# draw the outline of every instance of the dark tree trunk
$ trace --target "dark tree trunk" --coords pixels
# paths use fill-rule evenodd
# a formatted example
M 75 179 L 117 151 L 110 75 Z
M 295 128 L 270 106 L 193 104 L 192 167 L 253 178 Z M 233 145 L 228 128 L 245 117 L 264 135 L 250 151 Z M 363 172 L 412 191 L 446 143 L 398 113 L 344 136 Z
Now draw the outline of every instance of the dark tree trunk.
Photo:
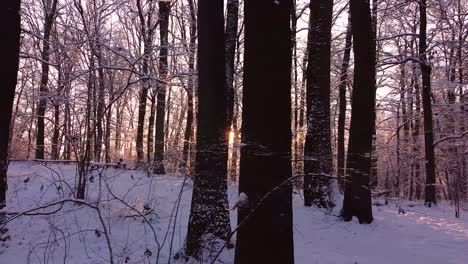
M 371 200 L 370 183 L 371 162 L 370 158 L 372 149 L 372 131 L 374 126 L 375 98 L 375 44 L 372 31 L 372 25 L 369 2 L 365 0 L 351 0 L 350 3 L 354 53 L 355 59 L 354 84 L 352 94 L 352 110 L 345 181 L 345 190 L 342 216 L 345 221 L 351 220 L 353 216 L 357 217 L 360 223 L 369 223 L 373 221 Z
M 400 102 L 397 103 L 396 114 L 396 128 L 395 132 L 396 136 L 396 152 L 395 150 L 396 158 L 396 169 L 395 180 L 393 188 L 394 192 L 394 196 L 399 197 L 400 197 L 401 185 L 401 157 L 400 150 L 401 146 L 400 127 L 400 110 L 401 106 Z M 372 178 L 371 181 L 372 183 Z
M 309 36 L 308 43 L 307 88 L 307 130 L 304 153 L 304 200 L 305 206 L 310 206 L 314 204 L 319 207 L 326 208 L 333 205 L 332 190 L 331 182 L 330 178 L 333 173 L 331 142 L 330 119 L 330 55 L 332 15 L 333 9 L 333 2 L 328 0 L 311 0 L 310 5 Z
M 350 58 L 352 42 L 351 19 L 350 12 L 348 15 L 348 24 L 345 39 L 345 45 L 343 59 L 341 67 L 341 72 L 339 82 L 339 105 L 338 124 L 337 157 L 337 173 L 338 183 L 341 189 L 345 188 L 343 179 L 345 172 L 345 135 L 346 113 L 347 102 L 346 101 L 346 89 L 348 82 L 348 73 Z
M 159 1 L 159 8 L 160 32 L 161 47 L 159 57 L 159 75 L 160 81 L 158 85 L 157 101 L 155 141 L 153 172 L 155 174 L 165 174 L 164 158 L 165 136 L 165 122 L 166 94 L 168 66 L 168 33 L 170 8 L 171 4 L 169 1 Z
M 401 114 L 403 126 L 403 135 L 402 144 L 403 142 L 402 150 L 403 166 L 408 163 L 408 159 L 407 152 L 409 140 L 410 128 L 410 124 L 408 120 L 408 101 L 406 96 L 408 88 L 406 82 L 407 77 L 406 76 L 406 64 L 401 64 L 400 72 L 401 78 L 400 92 L 400 96 Z M 409 189 L 411 186 L 411 170 L 405 169 L 402 174 L 403 180 L 406 184 L 403 189 L 404 190 L 408 187 L 408 194 L 410 193 Z M 406 47 L 404 53 L 406 55 Z M 410 199 L 412 198 L 407 197 Z
M 413 77 L 412 75 L 413 81 L 412 79 L 413 84 L 415 101 L 415 112 L 414 114 L 416 117 L 414 121 L 413 138 L 413 152 L 415 157 L 419 157 L 419 153 L 420 153 L 419 149 L 420 122 L 421 106 L 420 93 L 419 76 L 417 72 L 417 66 L 413 61 L 412 65 Z M 420 162 L 417 158 L 414 167 L 415 194 L 415 198 L 419 200 L 421 199 L 422 187 L 421 189 L 420 170 Z
M 0 13 L 0 20 L 3 26 L 0 31 L 2 38 L 2 50 L 3 54 L 2 58 L 2 62 L 0 66 L 0 71 L 2 78 L 2 95 L 0 98 L 0 184 L 0 210 L 4 208 L 6 204 L 7 178 L 8 160 L 8 146 L 10 127 L 17 80 L 17 74 L 19 62 L 20 36 L 20 0 L 11 0 L 3 3 Z M 0 216 L 0 226 L 3 221 L 1 214 Z
M 56 92 L 56 99 L 55 97 L 53 101 L 54 109 L 54 126 L 52 140 L 52 145 L 51 158 L 52 160 L 56 160 L 60 158 L 60 102 L 60 98 L 63 96 L 62 93 L 65 83 L 64 70 L 60 65 L 57 69 L 58 73 L 58 88 Z
M 78 177 L 76 195 L 76 199 L 84 199 L 86 191 L 86 167 L 92 159 L 93 153 L 92 149 L 93 143 L 94 127 L 92 121 L 94 113 L 93 112 L 93 108 L 92 99 L 95 92 L 95 71 L 90 70 L 88 75 L 87 88 L 87 94 L 86 117 L 86 126 L 85 130 L 86 136 L 84 144 L 82 151 L 77 158 L 79 159 L 78 166 Z M 89 69 L 94 68 L 94 57 L 91 55 Z
M 109 95 L 110 95 L 108 108 L 106 110 L 106 123 L 105 140 L 104 138 L 105 146 L 105 162 L 110 164 L 111 160 L 111 144 L 110 140 L 111 134 L 111 129 L 112 109 L 112 105 L 114 101 L 115 98 L 114 93 L 113 84 L 109 82 Z
M 167 139 L 165 141 L 165 147 L 167 148 L 169 144 L 167 141 L 171 141 L 169 130 L 170 130 L 170 121 L 171 113 L 172 89 L 169 89 L 167 94 L 165 116 L 166 114 L 165 125 L 164 127 L 165 129 L 164 133 L 165 137 L 163 138 Z
M 154 89 L 151 93 L 150 102 L 150 113 L 148 125 L 147 149 L 147 159 L 148 163 L 151 163 L 152 159 L 153 150 L 154 138 L 154 125 L 155 121 L 156 103 L 156 95 L 157 93 Z
M 138 118 L 136 142 L 137 162 L 137 166 L 144 164 L 144 133 L 147 99 L 150 88 L 150 81 L 149 77 L 150 73 L 150 67 L 149 65 L 150 61 L 152 41 L 156 25 L 152 25 L 152 18 L 155 6 L 150 0 L 149 5 L 145 15 L 141 1 L 142 0 L 137 0 L 136 2 L 140 27 L 140 34 L 142 35 L 144 47 L 142 65 L 142 86 L 139 93 Z M 150 144 L 149 140 L 152 139 L 152 134 L 148 132 L 148 140 L 147 144 Z M 154 113 L 153 108 L 151 108 L 152 114 L 154 123 Z M 154 106 L 154 101 L 152 96 L 151 107 Z M 153 127 L 150 124 L 149 132 L 152 132 Z M 148 162 L 151 153 L 147 154 Z M 148 146 L 148 151 L 153 148 Z
M 435 173 L 435 162 L 433 140 L 432 106 L 431 105 L 431 67 L 426 55 L 427 50 L 426 43 L 427 14 L 426 13 L 426 0 L 421 0 L 419 3 L 420 25 L 419 32 L 419 58 L 421 62 L 420 65 L 422 77 L 422 93 L 424 117 L 423 121 L 424 131 L 425 161 L 426 176 L 425 191 L 425 205 L 429 207 L 436 204 L 436 190 L 435 186 L 436 182 Z
M 249 204 L 248 208 L 239 208 L 238 217 L 239 227 L 236 240 L 235 264 L 265 263 L 274 264 L 294 264 L 292 217 L 291 149 L 291 69 L 292 53 L 290 21 L 291 0 L 245 0 L 244 5 L 245 31 L 245 40 L 242 127 L 242 145 L 241 152 L 239 192 L 248 195 Z M 267 199 L 261 199 L 267 195 Z
M 143 139 L 144 137 L 144 127 L 146 111 L 146 104 L 148 93 L 148 82 L 149 81 L 145 80 L 142 82 L 142 86 L 139 95 L 138 119 L 137 128 L 136 144 L 137 160 L 137 165 L 141 165 L 144 161 Z M 144 65 L 143 68 L 147 68 Z
M 51 4 L 50 6 L 45 7 L 45 15 L 43 43 L 43 47 L 41 53 L 41 61 L 42 59 L 41 68 L 41 74 L 40 91 L 38 104 L 37 109 L 36 148 L 36 153 L 35 155 L 36 159 L 45 159 L 44 151 L 45 152 L 44 142 L 45 138 L 44 132 L 45 128 L 44 116 L 46 111 L 48 93 L 49 71 L 50 45 L 50 40 L 52 28 L 55 20 L 58 0 L 54 0 Z
M 60 107 L 59 103 L 55 102 L 54 103 L 54 128 L 52 140 L 52 145 L 51 160 L 55 160 L 59 159 L 59 153 L 60 145 L 59 147 L 60 129 Z
M 94 151 L 94 160 L 100 163 L 102 154 L 102 146 L 104 133 L 103 124 L 105 105 L 105 100 L 104 96 L 105 90 L 105 79 L 103 66 L 102 49 L 100 44 L 97 44 L 95 54 L 97 59 L 98 67 L 98 89 L 97 96 L 96 129 L 96 137 Z
M 66 160 L 70 160 L 71 158 L 72 146 L 72 142 L 71 138 L 72 134 L 71 110 L 70 103 L 71 105 L 70 94 L 70 88 L 71 88 L 69 84 L 67 84 L 66 92 L 65 93 L 66 99 L 64 115 L 64 130 L 65 138 L 64 159 Z
M 191 145 L 193 126 L 193 122 L 194 100 L 193 95 L 195 88 L 195 62 L 196 42 L 197 24 L 194 6 L 193 0 L 188 0 L 189 5 L 190 17 L 190 31 L 189 56 L 188 65 L 189 73 L 187 89 L 187 115 L 186 126 L 184 135 L 184 139 L 183 154 L 181 166 L 183 166 L 185 171 L 190 172 L 189 168 L 190 164 L 189 160 L 190 156 L 189 153 Z
M 223 1 L 199 0 L 198 13 L 199 44 L 198 49 L 198 96 L 197 149 L 191 210 L 186 243 L 186 255 L 197 257 L 206 249 L 211 250 L 206 246 L 212 244 L 207 239 L 216 239 L 227 240 L 230 232 L 229 207 L 227 197 L 227 142 L 225 133 L 227 112 L 227 101 L 226 97 L 227 91 L 225 61 Z

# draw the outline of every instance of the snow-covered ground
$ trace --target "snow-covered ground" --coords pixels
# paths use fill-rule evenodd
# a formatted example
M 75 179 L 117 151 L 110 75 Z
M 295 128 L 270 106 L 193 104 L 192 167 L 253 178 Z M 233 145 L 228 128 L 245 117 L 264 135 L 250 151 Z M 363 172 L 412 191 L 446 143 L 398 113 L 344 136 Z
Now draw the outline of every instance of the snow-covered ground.
M 94 263 L 110 263 L 110 250 L 115 263 L 180 263 L 171 258 L 182 246 L 186 232 L 191 194 L 191 182 L 180 176 L 147 177 L 143 172 L 113 169 L 103 171 L 100 177 L 96 171 L 93 181 L 88 183 L 89 188 L 87 199 L 80 205 L 69 196 L 74 185 L 75 167 L 71 165 L 43 165 L 32 162 L 14 162 L 10 165 L 8 198 L 6 212 L 11 213 L 21 213 L 30 209 L 60 201 L 65 202 L 29 213 L 37 215 L 8 215 L 17 218 L 8 223 L 10 239 L 0 250 L 0 264 L 33 263 L 75 263 L 79 264 Z M 314 208 L 303 208 L 300 195 L 296 195 L 294 201 L 294 236 L 296 264 L 406 264 L 468 264 L 468 212 L 463 211 L 460 219 L 455 218 L 453 207 L 443 204 L 429 210 L 419 203 L 399 202 L 407 213 L 399 214 L 394 202 L 386 206 L 373 207 L 375 220 L 371 225 L 359 225 L 356 220 L 349 223 L 341 222 L 337 217 Z M 216 263 L 233 263 L 234 249 L 226 249 Z M 237 200 L 236 184 L 231 184 L 229 194 L 231 205 Z M 236 218 L 235 211 L 231 211 L 232 226 L 235 226 Z

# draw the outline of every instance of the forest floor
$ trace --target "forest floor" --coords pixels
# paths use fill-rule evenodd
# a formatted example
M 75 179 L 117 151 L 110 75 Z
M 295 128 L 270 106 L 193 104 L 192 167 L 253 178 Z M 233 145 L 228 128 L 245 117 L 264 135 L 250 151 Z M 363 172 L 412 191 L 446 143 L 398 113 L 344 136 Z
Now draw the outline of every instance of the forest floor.
M 95 172 L 88 184 L 88 194 L 85 201 L 70 199 L 77 167 L 70 165 L 44 165 L 33 162 L 11 162 L 8 174 L 8 195 L 6 212 L 11 220 L 7 226 L 10 239 L 0 247 L 0 264 L 42 263 L 74 263 L 79 264 L 108 263 L 112 254 L 113 263 L 183 263 L 172 258 L 183 245 L 189 214 L 192 182 L 180 175 L 149 177 L 143 172 L 129 170 L 109 169 Z M 302 197 L 295 193 L 294 202 L 294 236 L 296 264 L 444 264 L 468 264 L 468 211 L 463 211 L 460 219 L 455 218 L 453 206 L 443 203 L 430 209 L 423 206 L 421 202 L 392 201 L 386 206 L 373 207 L 375 221 L 369 225 L 361 225 L 354 221 L 346 223 L 341 221 L 332 213 L 328 213 L 315 208 L 302 207 Z M 233 264 L 234 249 L 225 249 L 216 263 Z M 237 198 L 237 186 L 233 182 L 228 190 L 231 207 Z M 236 224 L 236 212 L 231 210 L 232 226 Z M 400 214 L 396 204 L 405 210 L 405 214 Z M 43 209 L 24 212 L 39 207 Z

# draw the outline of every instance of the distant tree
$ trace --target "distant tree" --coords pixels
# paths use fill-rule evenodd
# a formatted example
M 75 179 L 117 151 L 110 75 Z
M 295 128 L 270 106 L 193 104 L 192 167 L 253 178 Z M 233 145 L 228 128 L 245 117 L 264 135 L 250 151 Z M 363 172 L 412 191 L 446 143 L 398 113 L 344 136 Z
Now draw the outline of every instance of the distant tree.
M 245 33 L 242 127 L 242 142 L 240 166 L 239 192 L 247 195 L 250 204 L 245 208 L 239 208 L 238 217 L 239 227 L 236 240 L 235 264 L 265 263 L 274 264 L 289 264 L 294 263 L 292 217 L 292 185 L 289 181 L 291 177 L 291 70 L 292 54 L 290 19 L 292 0 L 245 0 L 244 5 Z M 267 193 L 269 198 L 261 200 Z
M 420 0 L 419 5 L 420 24 L 419 31 L 419 56 L 422 79 L 422 99 L 424 119 L 423 120 L 424 136 L 425 158 L 426 179 L 425 188 L 425 205 L 429 207 L 436 204 L 436 190 L 435 186 L 436 182 L 435 173 L 435 161 L 433 139 L 433 124 L 432 117 L 431 94 L 431 67 L 427 57 L 427 31 L 426 33 L 427 25 L 427 7 L 426 0 Z
M 143 6 L 141 0 L 137 0 L 136 3 L 138 13 L 140 32 L 143 43 L 143 55 L 142 72 L 143 78 L 139 96 L 138 120 L 136 142 L 137 164 L 141 165 L 144 161 L 143 139 L 144 135 L 144 127 L 146 111 L 146 104 L 149 90 L 151 89 L 149 77 L 150 73 L 150 58 L 152 49 L 154 34 L 158 23 L 154 23 L 153 19 L 156 3 L 152 1 L 148 1 L 146 10 Z M 155 98 L 156 94 L 151 94 L 151 105 L 148 136 L 148 147 L 152 142 L 153 138 L 152 138 L 154 122 L 154 114 Z M 152 146 L 148 148 L 148 152 L 152 150 Z M 151 156 L 149 152 L 147 156 Z
M 230 232 L 230 223 L 227 193 L 227 144 L 226 131 L 227 113 L 225 56 L 223 0 L 199 0 L 198 6 L 198 111 L 196 157 L 192 200 L 185 251 L 186 255 L 196 257 L 203 252 L 208 244 L 206 240 L 216 239 L 227 240 Z
M 304 153 L 304 200 L 305 206 L 310 206 L 313 204 L 325 208 L 331 206 L 333 203 L 331 195 L 331 181 L 329 177 L 333 175 L 333 165 L 331 145 L 330 110 L 330 61 L 331 31 L 333 7 L 333 1 L 327 0 L 311 0 L 310 6 L 309 31 L 307 47 L 308 60 L 306 76 L 307 76 L 307 85 L 306 90 L 307 100 L 307 130 Z
M 187 89 L 187 111 L 186 126 L 184 136 L 183 154 L 182 159 L 181 166 L 189 167 L 190 150 L 193 131 L 194 109 L 194 93 L 196 84 L 195 71 L 195 63 L 197 23 L 196 14 L 193 0 L 188 0 L 190 20 L 189 27 L 189 44 L 188 48 L 189 56 L 188 65 L 189 73 Z
M 375 86 L 375 44 L 372 31 L 372 25 L 369 1 L 363 0 L 350 0 L 351 18 L 351 23 L 353 39 L 353 47 L 355 60 L 354 79 L 351 105 L 352 109 L 346 170 L 344 200 L 342 212 L 342 216 L 345 221 L 350 221 L 354 215 L 357 217 L 360 223 L 369 223 L 373 222 L 370 185 L 372 138 L 372 132 L 374 125 L 375 97 L 376 93 Z
M 47 104 L 47 99 L 49 91 L 48 85 L 49 79 L 49 75 L 50 44 L 52 29 L 55 21 L 58 2 L 58 0 L 48 0 L 44 2 L 44 14 L 43 43 L 41 53 L 41 71 L 40 91 L 37 109 L 37 121 L 36 144 L 36 153 L 35 157 L 38 159 L 44 159 L 45 157 L 44 153 L 45 151 L 44 141 L 45 137 L 44 133 L 45 125 L 44 118 L 46 110 Z
M 4 53 L 2 57 L 2 62 L 0 67 L 0 71 L 2 78 L 2 95 L 0 98 L 0 180 L 0 210 L 6 206 L 7 177 L 8 163 L 8 148 L 10 128 L 17 77 L 19 61 L 20 39 L 21 26 L 20 19 L 20 0 L 12 0 L 3 3 L 0 13 L 0 20 L 4 26 L 0 28 L 0 33 L 3 39 L 2 44 Z M 3 217 L 0 213 L 0 225 L 3 221 Z M 0 230 L 0 234 L 4 233 Z
M 168 52 L 169 44 L 168 40 L 169 30 L 169 18 L 171 6 L 171 2 L 166 0 L 162 1 L 159 1 L 159 12 L 160 34 L 161 47 L 159 54 L 159 80 L 157 92 L 156 125 L 155 140 L 153 174 L 164 174 L 165 172 L 164 160 L 165 142 L 165 126 L 166 102 L 166 90 L 168 79 L 167 80 L 168 70 Z
M 371 161 L 370 184 L 371 189 L 373 190 L 377 188 L 378 182 L 377 168 L 378 166 L 377 137 L 376 130 L 377 132 L 376 123 L 377 114 L 374 110 L 374 125 L 372 133 L 372 142 Z M 374 65 L 375 72 L 377 69 L 377 63 L 379 51 L 379 46 L 377 42 L 378 32 L 377 28 L 378 26 L 378 10 L 379 0 L 372 0 L 371 10 L 372 30 L 372 35 L 373 41 L 376 45 Z M 378 90 L 377 89 L 377 80 L 378 79 L 374 78 L 374 89 Z

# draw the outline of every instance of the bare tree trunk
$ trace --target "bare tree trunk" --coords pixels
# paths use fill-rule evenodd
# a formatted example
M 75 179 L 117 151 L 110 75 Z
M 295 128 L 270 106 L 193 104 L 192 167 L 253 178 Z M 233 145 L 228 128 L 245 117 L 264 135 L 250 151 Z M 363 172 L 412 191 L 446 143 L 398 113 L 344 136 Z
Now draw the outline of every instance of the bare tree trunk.
M 150 102 L 150 113 L 148 125 L 148 129 L 147 148 L 147 162 L 151 164 L 153 151 L 154 137 L 154 126 L 155 120 L 156 100 L 156 93 L 158 93 L 154 90 L 151 91 Z
M 54 161 L 55 160 L 59 159 L 59 149 L 60 125 L 60 105 L 56 102 L 54 102 L 54 130 L 52 140 L 52 148 L 51 157 Z
M 55 97 L 53 101 L 54 109 L 54 127 L 52 139 L 52 146 L 51 157 L 54 161 L 55 160 L 59 159 L 60 155 L 60 142 L 59 144 L 60 136 L 60 97 L 62 97 L 62 92 L 64 88 L 64 82 L 65 82 L 63 69 L 60 65 L 58 68 L 57 66 L 58 76 L 58 85 Z
M 198 15 L 199 40 L 198 57 L 198 65 L 199 69 L 198 80 L 199 97 L 197 131 L 197 149 L 191 209 L 186 242 L 186 252 L 188 256 L 200 257 L 202 253 L 212 245 L 212 240 L 229 240 L 230 226 L 227 193 L 227 142 L 225 134 L 227 111 L 227 95 L 224 31 L 223 0 L 199 0 Z
M 308 51 L 307 82 L 307 131 L 304 154 L 304 200 L 305 206 L 310 206 L 314 204 L 319 207 L 326 208 L 334 205 L 333 201 L 331 181 L 329 177 L 333 175 L 333 165 L 331 145 L 330 114 L 330 61 L 331 31 L 333 7 L 333 2 L 328 0 L 311 0 L 310 5 L 309 35 L 307 47 Z
M 110 163 L 112 158 L 111 151 L 112 153 L 110 140 L 111 134 L 111 128 L 112 110 L 112 106 L 114 99 L 114 93 L 113 84 L 109 82 L 109 92 L 110 96 L 109 100 L 109 104 L 106 110 L 106 123 L 105 140 L 104 138 L 105 144 L 105 161 L 106 163 Z
M 15 95 L 15 91 L 17 80 L 17 74 L 19 62 L 20 38 L 20 0 L 5 1 L 0 10 L 0 20 L 4 26 L 1 28 L 0 33 L 2 37 L 2 62 L 0 66 L 0 73 L 2 77 L 3 84 L 2 95 L 0 98 L 0 183 L 0 210 L 6 206 L 7 178 L 8 162 L 8 146 L 11 120 Z M 5 216 L 0 212 L 0 226 L 3 224 Z M 0 235 L 4 234 L 3 230 L 0 230 Z
M 395 152 L 396 156 L 396 167 L 395 182 L 393 188 L 395 197 L 400 197 L 401 191 L 402 180 L 401 179 L 401 150 L 400 152 L 401 146 L 400 125 L 400 111 L 401 105 L 400 100 L 397 104 L 396 115 L 396 132 L 395 130 L 396 138 L 396 148 Z
M 42 62 L 41 65 L 42 71 L 41 75 L 40 90 L 39 100 L 37 108 L 37 114 L 36 151 L 35 155 L 36 159 L 45 159 L 44 151 L 45 153 L 44 140 L 45 140 L 44 131 L 45 127 L 44 118 L 47 105 L 49 75 L 50 42 L 52 28 L 55 20 L 58 0 L 51 1 L 47 1 L 45 8 L 44 6 L 45 13 L 43 45 L 41 53 L 41 58 Z
M 417 72 L 418 69 L 415 63 L 412 63 L 413 79 L 414 92 L 415 102 L 415 116 L 413 134 L 413 152 L 416 157 L 416 160 L 414 168 L 415 192 L 415 198 L 419 201 L 421 198 L 422 190 L 421 183 L 420 171 L 420 166 L 419 153 L 420 155 L 419 147 L 420 123 L 421 107 L 420 92 L 419 79 L 419 75 Z
M 346 89 L 348 82 L 348 75 L 351 50 L 352 42 L 351 19 L 351 15 L 349 11 L 348 18 L 348 22 L 345 39 L 345 44 L 343 58 L 341 66 L 341 71 L 338 90 L 339 90 L 339 105 L 338 124 L 337 157 L 337 173 L 338 183 L 341 189 L 345 188 L 344 187 L 344 179 L 343 179 L 345 172 L 345 135 L 346 113 L 347 104 L 346 97 Z
M 166 98 L 166 94 L 168 66 L 168 32 L 170 8 L 171 3 L 167 1 L 160 1 L 159 4 L 160 34 L 161 47 L 159 57 L 159 75 L 160 81 L 158 85 L 157 104 L 156 123 L 156 127 L 153 172 L 155 174 L 165 174 L 164 158 L 165 136 L 165 118 Z
M 436 192 L 435 161 L 433 141 L 433 128 L 432 117 L 431 94 L 431 68 L 430 63 L 427 59 L 426 38 L 427 17 L 426 16 L 426 0 L 421 0 L 419 3 L 420 25 L 419 36 L 419 53 L 420 65 L 422 76 L 422 87 L 423 85 L 422 93 L 424 117 L 424 135 L 425 157 L 426 180 L 425 187 L 425 205 L 429 207 L 436 204 Z
M 345 181 L 345 190 L 342 216 L 345 221 L 350 221 L 354 215 L 357 217 L 360 223 L 370 223 L 373 221 L 371 200 L 370 184 L 371 162 L 370 158 L 372 149 L 372 132 L 375 125 L 375 96 L 376 92 L 375 87 L 375 41 L 372 30 L 372 22 L 369 2 L 365 0 L 351 0 L 350 3 L 354 53 L 355 59 L 354 84 L 352 93 L 352 111 L 349 140 Z
M 240 226 L 238 230 L 234 264 L 262 263 L 277 264 L 294 264 L 292 213 L 291 152 L 291 71 L 292 53 L 290 19 L 292 0 L 271 1 L 267 0 L 245 0 L 244 5 L 245 29 L 245 37 L 242 132 L 239 191 L 248 196 L 248 206 L 238 209 L 238 222 Z M 267 194 L 268 199 L 261 199 Z
M 136 144 L 137 160 L 137 164 L 140 165 L 144 162 L 143 159 L 144 155 L 143 146 L 144 128 L 144 124 L 146 112 L 146 104 L 148 92 L 148 81 L 143 81 L 143 85 L 140 91 L 139 101 L 138 120 L 137 129 Z
M 190 155 L 189 151 L 190 149 L 192 136 L 193 126 L 193 114 L 194 102 L 193 95 L 195 88 L 195 63 L 196 41 L 197 24 L 193 0 L 188 0 L 189 5 L 190 17 L 190 31 L 189 56 L 188 65 L 189 73 L 187 89 L 187 115 L 186 126 L 184 136 L 183 156 L 182 159 L 181 166 L 185 167 L 185 169 L 188 169 L 190 165 L 189 163 Z
M 94 115 L 93 110 L 93 99 L 95 92 L 95 72 L 90 70 L 88 75 L 87 92 L 87 99 L 88 97 L 86 108 L 86 127 L 85 132 L 86 136 L 85 138 L 84 149 L 82 149 L 80 155 L 77 159 L 79 160 L 78 165 L 78 175 L 76 195 L 76 199 L 84 199 L 86 191 L 86 169 L 87 165 L 93 158 L 92 142 L 93 142 L 94 133 L 95 129 L 94 130 L 95 125 L 91 121 Z M 91 54 L 90 59 L 90 63 L 89 67 L 90 69 L 94 68 L 94 58 Z
M 95 55 L 97 59 L 98 68 L 97 73 L 98 71 L 98 84 L 97 101 L 96 124 L 96 137 L 94 151 L 94 160 L 98 162 L 101 161 L 104 130 L 103 125 L 105 102 L 104 94 L 105 92 L 105 80 L 104 71 L 102 67 L 103 65 L 102 51 L 101 44 L 97 43 L 96 48 Z
M 140 25 L 140 34 L 142 35 L 144 48 L 143 54 L 142 73 L 143 73 L 142 84 L 139 95 L 137 132 L 136 141 L 137 162 L 137 166 L 144 164 L 144 129 L 148 92 L 151 88 L 150 79 L 150 71 L 149 67 L 153 37 L 156 25 L 152 25 L 152 18 L 155 7 L 154 3 L 150 1 L 146 15 L 146 17 L 140 0 L 137 0 L 136 3 L 138 11 L 138 16 Z M 148 140 L 153 137 L 148 133 Z M 152 102 L 151 108 L 154 106 L 154 100 Z M 152 155 L 148 152 L 147 158 Z M 149 130 L 153 130 L 152 126 Z M 153 120 L 154 118 L 154 111 L 153 113 Z M 151 146 L 147 148 L 150 150 Z M 147 144 L 151 144 L 148 141 Z
M 121 147 L 122 143 L 121 140 L 122 130 L 123 114 L 122 106 L 118 104 L 116 108 L 116 119 L 115 138 L 115 151 L 119 156 L 119 158 L 123 158 L 121 157 L 120 156 Z

